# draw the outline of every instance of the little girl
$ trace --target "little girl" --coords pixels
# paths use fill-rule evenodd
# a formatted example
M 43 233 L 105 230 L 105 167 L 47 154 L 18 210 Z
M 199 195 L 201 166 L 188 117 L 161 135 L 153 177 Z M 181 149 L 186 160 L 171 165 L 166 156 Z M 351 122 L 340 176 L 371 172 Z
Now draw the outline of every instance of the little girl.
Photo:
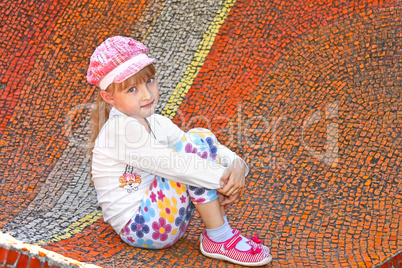
M 221 145 L 209 130 L 197 128 L 185 133 L 169 119 L 154 113 L 159 97 L 159 88 L 155 77 L 156 71 L 152 63 L 155 59 L 148 57 L 148 50 L 142 43 L 126 37 L 116 36 L 106 40 L 96 49 L 91 57 L 87 76 L 88 82 L 100 88 L 96 108 L 93 113 L 94 134 L 92 141 L 92 181 L 95 187 L 104 218 L 128 245 L 137 247 L 159 249 L 170 247 L 182 237 L 196 208 L 206 227 L 202 232 L 200 238 L 200 251 L 206 256 L 232 262 L 240 265 L 257 266 L 269 263 L 272 258 L 268 247 L 264 246 L 256 236 L 250 239 L 241 235 L 239 231 L 230 227 L 224 210 L 238 198 L 244 186 L 248 168 L 244 161 L 233 152 Z

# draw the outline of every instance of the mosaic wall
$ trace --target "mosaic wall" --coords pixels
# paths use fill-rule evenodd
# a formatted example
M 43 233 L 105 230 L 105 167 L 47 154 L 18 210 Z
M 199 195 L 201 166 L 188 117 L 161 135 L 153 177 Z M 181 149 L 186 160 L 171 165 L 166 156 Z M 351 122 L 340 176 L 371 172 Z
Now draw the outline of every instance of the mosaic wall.
M 198 238 L 203 224 L 197 216 L 187 234 L 173 247 L 159 251 L 142 250 L 125 245 L 108 225 L 103 222 L 89 178 L 90 161 L 88 156 L 89 116 L 96 90 L 85 81 L 89 58 L 96 46 L 108 37 L 116 35 L 130 36 L 145 43 L 155 58 L 161 94 L 158 112 L 171 118 L 184 130 L 197 126 L 207 127 L 215 132 L 221 142 L 235 151 L 250 164 L 247 191 L 229 211 L 231 224 L 249 235 L 258 232 L 272 251 L 273 261 L 268 267 L 401 267 L 402 259 L 402 185 L 401 167 L 402 155 L 402 5 L 401 1 L 318 1 L 300 0 L 290 1 L 218 0 L 214 1 L 136 0 L 105 1 L 101 0 L 4 1 L 0 2 L 1 25 L 0 62 L 0 227 L 2 232 L 35 249 L 39 246 L 50 256 L 54 252 L 76 261 L 75 265 L 93 264 L 102 267 L 158 266 L 199 267 L 233 266 L 228 263 L 205 258 L 199 251 Z M 9 265 L 22 260 L 21 248 L 12 250 L 10 243 L 1 241 L 0 265 Z M 69 264 L 55 262 L 53 266 L 62 267 Z

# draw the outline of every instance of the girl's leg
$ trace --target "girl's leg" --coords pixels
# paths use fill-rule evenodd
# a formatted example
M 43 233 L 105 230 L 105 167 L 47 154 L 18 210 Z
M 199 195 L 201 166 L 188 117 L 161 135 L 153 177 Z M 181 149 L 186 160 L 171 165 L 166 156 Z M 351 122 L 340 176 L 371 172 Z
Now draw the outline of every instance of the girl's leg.
M 219 210 L 218 196 L 215 190 L 210 190 L 188 186 L 156 176 L 153 181 L 144 198 L 138 211 L 130 220 L 123 229 L 120 235 L 123 241 L 130 245 L 137 247 L 156 249 L 166 248 L 171 246 L 177 242 L 185 233 L 192 216 L 195 208 L 194 203 L 201 207 L 203 202 L 208 206 L 215 202 Z
M 189 192 L 191 199 L 200 215 L 207 229 L 213 229 L 222 226 L 224 223 L 223 216 L 225 215 L 224 208 L 220 206 L 219 195 L 216 190 L 212 190 L 190 186 L 189 187 Z M 196 129 L 191 129 L 179 143 L 175 145 L 174 149 L 179 152 L 192 153 L 197 154 L 202 158 L 214 162 L 218 161 L 217 149 L 219 144 L 212 132 L 207 129 L 201 128 L 194 128 Z M 198 196 L 199 193 L 203 193 L 207 191 L 207 195 L 212 197 L 208 201 L 204 200 Z
M 201 239 L 201 250 L 203 254 L 214 258 L 223 259 L 244 265 L 244 261 L 237 261 L 230 257 L 203 250 L 205 245 L 211 249 L 217 247 L 222 248 L 219 242 L 213 241 L 209 239 L 208 234 L 212 237 L 233 237 L 229 240 L 234 241 L 233 245 L 237 248 L 242 245 L 249 246 L 252 241 L 248 239 L 243 241 L 239 232 L 233 231 L 223 217 L 225 213 L 223 208 L 219 204 L 218 194 L 215 190 L 211 190 L 184 185 L 171 181 L 162 178 L 156 177 L 146 195 L 137 214 L 133 216 L 121 232 L 122 239 L 127 243 L 131 245 L 146 248 L 165 248 L 172 245 L 183 236 L 196 206 L 202 219 L 206 225 L 205 239 Z M 202 157 L 216 162 L 217 145 L 213 141 L 214 136 L 210 131 L 206 131 L 212 134 L 213 138 L 208 136 L 187 134 L 191 138 L 178 144 L 176 148 L 184 150 L 188 153 L 197 153 Z M 270 260 L 268 253 L 260 253 L 252 251 L 263 261 L 256 264 L 263 264 Z M 261 249 L 261 246 L 254 244 L 253 248 Z M 248 260 L 250 253 L 244 252 L 240 254 L 246 254 Z M 257 262 L 247 262 L 248 265 L 252 265 Z M 196 133 L 200 134 L 200 129 L 196 129 Z M 231 249 L 228 254 L 232 254 L 234 249 Z M 229 242 L 223 242 L 224 246 Z M 234 254 L 238 256 L 238 252 Z
M 225 223 L 223 219 L 223 216 L 221 211 L 221 207 L 219 203 L 219 199 L 216 199 L 212 201 L 207 203 L 199 204 L 195 205 L 196 208 L 199 213 L 201 218 L 207 229 L 213 229 L 217 228 L 221 226 Z
M 268 247 L 261 245 L 260 241 L 256 242 L 248 238 L 242 236 L 239 231 L 231 228 L 227 220 L 225 210 L 220 204 L 223 198 L 214 190 L 210 190 L 189 186 L 189 192 L 192 200 L 204 223 L 206 228 L 202 233 L 200 247 L 202 253 L 207 256 L 214 258 L 223 259 L 239 264 L 254 266 L 257 265 L 263 265 L 271 261 L 272 257 L 270 256 Z M 183 146 L 187 153 L 196 153 L 200 156 L 211 161 L 217 161 L 217 148 L 219 144 L 216 138 L 209 130 L 201 129 L 190 130 L 184 139 L 185 143 L 187 138 L 190 142 Z M 197 191 L 207 191 L 212 195 L 217 197 L 210 202 L 196 202 L 201 200 L 196 195 Z M 198 146 L 193 149 L 194 144 Z
M 153 181 L 144 198 L 138 211 L 130 220 L 123 229 L 120 235 L 123 241 L 132 246 L 145 248 L 158 249 L 170 247 L 180 239 L 186 231 L 192 216 L 195 208 L 190 200 L 188 191 L 186 186 L 160 177 L 155 176 Z
M 162 178 L 156 177 L 147 192 L 142 202 L 138 213 L 131 218 L 121 233 L 121 238 L 127 243 L 133 246 L 147 248 L 165 248 L 172 245 L 183 236 L 196 206 L 208 228 L 214 228 L 223 224 L 223 220 L 216 190 L 212 190 L 190 186 L 182 184 Z M 187 134 L 186 137 L 175 146 L 175 151 L 182 151 L 188 153 L 198 153 L 201 157 L 215 162 L 216 156 L 216 147 L 210 138 L 206 141 L 201 138 L 197 130 L 197 134 Z

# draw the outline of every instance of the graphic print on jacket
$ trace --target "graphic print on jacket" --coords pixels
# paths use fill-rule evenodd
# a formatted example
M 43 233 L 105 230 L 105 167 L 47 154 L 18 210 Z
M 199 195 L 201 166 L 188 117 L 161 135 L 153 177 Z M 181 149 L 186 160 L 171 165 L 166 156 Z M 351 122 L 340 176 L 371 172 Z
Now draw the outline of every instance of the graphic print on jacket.
M 123 175 L 119 178 L 120 186 L 121 188 L 126 189 L 128 193 L 138 190 L 138 186 L 140 185 L 141 181 L 141 176 L 136 173 L 133 172 L 134 168 L 132 166 L 126 165 L 125 171 Z

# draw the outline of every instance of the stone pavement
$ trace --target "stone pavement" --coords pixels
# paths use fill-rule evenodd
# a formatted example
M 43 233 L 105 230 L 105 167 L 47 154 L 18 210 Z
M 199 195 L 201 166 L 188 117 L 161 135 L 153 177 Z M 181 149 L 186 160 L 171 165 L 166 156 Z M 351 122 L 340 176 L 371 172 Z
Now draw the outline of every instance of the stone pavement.
M 171 118 L 185 130 L 195 126 L 208 127 L 216 133 L 220 141 L 246 159 L 250 167 L 247 191 L 229 211 L 231 224 L 250 236 L 256 231 L 272 249 L 273 261 L 268 267 L 400 267 L 402 262 L 402 178 L 400 174 L 402 158 L 402 5 L 401 1 L 372 1 L 248 0 L 184 1 L 140 0 L 136 1 L 44 0 L 9 1 L 1 0 L 0 5 L 1 21 L 0 64 L 0 226 L 2 231 L 23 242 L 33 244 L 75 260 L 103 267 L 129 267 L 133 266 L 212 267 L 234 265 L 206 258 L 198 251 L 198 237 L 203 225 L 197 216 L 187 234 L 173 247 L 158 251 L 136 249 L 125 245 L 104 222 L 88 177 L 90 164 L 86 144 L 89 134 L 89 111 L 93 102 L 95 89 L 86 82 L 86 70 L 90 56 L 97 45 L 108 37 L 116 35 L 131 36 L 145 43 L 155 59 L 162 97 L 157 111 Z M 0 265 L 12 254 L 0 241 Z

